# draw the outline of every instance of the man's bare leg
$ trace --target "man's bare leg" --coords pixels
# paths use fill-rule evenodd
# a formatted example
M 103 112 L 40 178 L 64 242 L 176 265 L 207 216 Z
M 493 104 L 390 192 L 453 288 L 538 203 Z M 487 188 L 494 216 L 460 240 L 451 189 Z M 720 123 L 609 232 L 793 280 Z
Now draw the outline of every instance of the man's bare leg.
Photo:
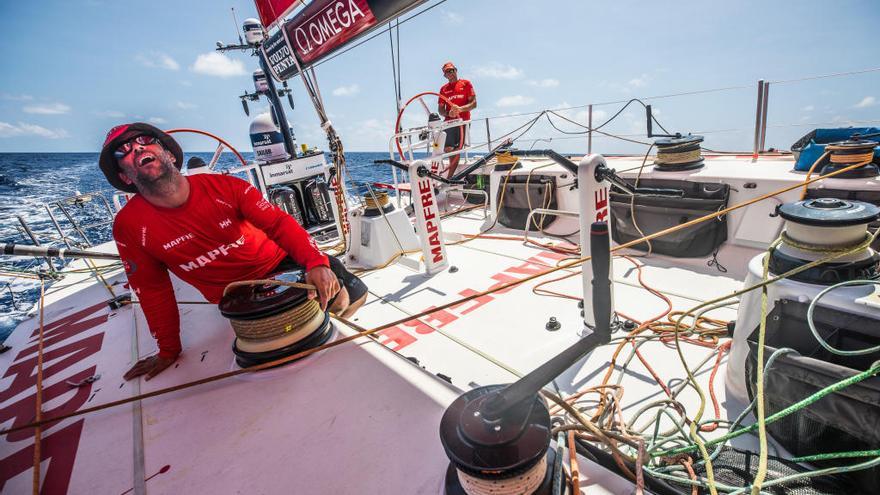
M 450 178 L 454 175 L 460 160 L 460 155 L 454 155 L 449 157 L 449 162 L 448 173 L 447 177 Z M 445 153 L 448 153 L 456 149 L 452 147 L 445 147 L 444 150 Z
M 345 318 L 349 318 L 354 315 L 357 310 L 364 304 L 367 298 L 367 292 L 363 296 L 349 305 L 347 309 L 340 315 Z
M 357 300 L 352 303 L 348 292 L 346 288 L 342 287 L 338 293 L 334 302 L 329 309 L 331 312 L 344 318 L 349 318 L 364 304 L 367 298 L 367 292 Z

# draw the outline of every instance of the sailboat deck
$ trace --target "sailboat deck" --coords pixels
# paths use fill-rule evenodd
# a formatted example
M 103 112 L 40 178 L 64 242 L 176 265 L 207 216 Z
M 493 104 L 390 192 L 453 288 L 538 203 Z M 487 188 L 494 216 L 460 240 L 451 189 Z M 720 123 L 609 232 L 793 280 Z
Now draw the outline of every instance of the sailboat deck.
M 300 493 L 442 493 L 447 462 L 438 437 L 439 420 L 446 406 L 465 389 L 496 383 L 507 383 L 532 370 L 580 338 L 584 329 L 577 298 L 583 296 L 581 276 L 574 266 L 377 332 L 374 340 L 362 338 L 276 369 L 238 376 L 61 421 L 43 430 L 44 478 L 71 493 L 193 493 L 197 492 Z M 45 343 L 44 416 L 51 416 L 197 380 L 236 369 L 231 350 L 233 335 L 229 324 L 211 304 L 181 304 L 184 353 L 175 366 L 150 381 L 123 381 L 121 376 L 136 358 L 156 351 L 138 306 L 109 310 L 107 289 L 83 273 L 70 275 L 48 296 L 44 318 L 53 338 Z M 371 295 L 352 321 L 363 328 L 374 328 L 554 267 L 570 255 L 522 242 L 522 233 L 497 226 L 487 235 L 447 246 L 451 268 L 429 277 L 415 267 L 421 254 L 362 275 Z M 725 274 L 702 259 L 680 260 L 657 255 L 614 258 L 614 300 L 620 316 L 643 321 L 665 312 L 669 305 L 638 281 L 664 293 L 674 310 L 683 310 L 741 288 L 746 262 L 761 250 L 752 247 L 724 244 L 716 257 L 731 269 Z M 1 424 L 6 429 L 32 420 L 34 383 L 15 374 L 32 373 L 35 351 L 37 317 L 27 320 L 6 342 L 13 350 L 0 356 L 4 369 L 2 407 L 21 401 L 27 410 Z M 610 382 L 624 386 L 622 413 L 627 420 L 645 405 L 666 396 L 646 367 L 634 359 L 624 368 L 631 351 L 628 345 L 618 358 Z M 566 396 L 601 383 L 616 346 L 606 344 L 574 365 L 548 388 Z M 15 453 L 16 465 L 5 468 L 3 492 L 16 493 L 29 489 L 33 429 L 3 439 L 3 458 Z M 652 339 L 639 348 L 661 380 L 674 390 L 687 375 L 673 346 Z M 598 465 L 581 460 L 582 486 L 591 493 L 631 493 L 632 484 Z M 716 349 L 683 343 L 684 356 L 704 390 L 709 390 Z M 452 215 L 443 221 L 444 232 L 452 239 L 466 239 L 486 226 L 481 209 Z M 712 386 L 723 418 L 734 418 L 745 406 L 725 396 L 723 359 Z M 193 288 L 174 279 L 178 302 L 203 301 Z M 693 390 L 685 387 L 678 397 L 691 417 L 700 400 Z M 120 270 L 105 275 L 116 293 L 126 292 L 124 274 Z M 736 317 L 736 305 L 716 309 L 707 315 L 728 322 Z M 542 286 L 566 297 L 533 294 L 538 284 L 566 275 L 572 276 Z M 533 234 L 529 237 L 543 245 L 568 246 L 558 239 Z M 102 378 L 76 389 L 63 384 L 97 374 Z M 337 320 L 338 335 L 350 335 L 355 331 Z M 733 444 L 754 447 L 754 439 L 743 436 Z M 551 316 L 561 325 L 557 331 L 546 328 Z M 710 403 L 704 417 L 715 417 Z M 75 348 L 83 351 L 66 361 Z

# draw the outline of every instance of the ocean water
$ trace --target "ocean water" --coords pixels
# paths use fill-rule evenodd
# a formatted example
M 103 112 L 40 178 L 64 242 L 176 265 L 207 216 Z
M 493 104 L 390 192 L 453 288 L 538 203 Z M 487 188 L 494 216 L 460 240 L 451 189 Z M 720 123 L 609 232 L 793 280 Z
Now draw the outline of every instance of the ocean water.
M 99 193 L 111 203 L 114 191 L 98 168 L 98 153 L 0 153 L 0 243 L 33 244 L 16 217 L 22 216 L 43 245 L 63 246 L 50 216 L 42 205 L 81 193 Z M 18 323 L 34 308 L 39 296 L 39 282 L 7 274 L 18 270 L 49 269 L 45 259 L 0 256 L 0 342 L 4 341 Z M 94 225 L 83 232 L 93 245 L 112 240 L 109 218 L 103 201 L 95 195 L 82 201 L 63 204 L 63 212 L 56 204 L 50 208 L 65 234 L 76 243 L 82 242 L 82 236 L 65 217 L 69 215 L 80 225 Z M 388 158 L 388 154 L 380 152 L 348 152 L 346 159 L 353 186 L 357 187 L 361 182 L 390 181 L 392 176 L 389 166 L 373 164 L 374 160 Z M 240 165 L 233 153 L 223 153 L 216 168 L 222 170 Z M 186 157 L 199 156 L 207 162 L 213 155 L 209 153 L 186 153 Z M 252 153 L 242 153 L 247 160 L 253 159 Z M 60 269 L 62 261 L 54 260 L 55 267 Z

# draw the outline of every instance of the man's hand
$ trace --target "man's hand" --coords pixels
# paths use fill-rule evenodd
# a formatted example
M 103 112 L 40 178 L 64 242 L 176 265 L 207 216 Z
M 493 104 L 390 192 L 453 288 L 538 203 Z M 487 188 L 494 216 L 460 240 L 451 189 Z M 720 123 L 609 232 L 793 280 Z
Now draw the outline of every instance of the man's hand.
M 124 376 L 124 380 L 130 380 L 142 375 L 146 375 L 146 380 L 148 381 L 155 376 L 167 368 L 176 361 L 177 357 L 171 358 L 163 358 L 157 355 L 153 355 L 142 359 L 135 364 Z
M 459 117 L 462 108 L 456 105 L 451 105 L 451 107 L 449 111 L 449 115 L 451 118 L 455 118 Z
M 329 267 L 323 266 L 316 266 L 306 273 L 306 283 L 316 286 L 317 294 L 312 290 L 309 291 L 309 298 L 313 299 L 317 296 L 319 299 L 321 309 L 325 311 L 329 300 L 333 298 L 340 290 L 340 286 L 337 277 Z

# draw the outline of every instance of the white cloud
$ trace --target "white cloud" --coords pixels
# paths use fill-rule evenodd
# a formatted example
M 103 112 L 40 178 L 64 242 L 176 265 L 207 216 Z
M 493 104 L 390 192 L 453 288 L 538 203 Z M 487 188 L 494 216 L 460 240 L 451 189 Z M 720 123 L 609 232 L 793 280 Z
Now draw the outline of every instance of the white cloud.
M 866 96 L 858 103 L 853 107 L 858 108 L 866 108 L 871 107 L 877 104 L 876 98 L 873 96 Z
M 170 70 L 174 71 L 179 70 L 179 64 L 171 57 L 165 53 L 152 51 L 145 54 L 138 54 L 135 58 L 135 60 L 145 67 L 152 68 L 156 68 Z
M 532 86 L 544 88 L 553 88 L 559 86 L 559 82 L 557 79 L 549 78 L 538 80 L 530 80 L 526 82 L 527 85 Z
M 641 76 L 631 79 L 627 82 L 627 86 L 634 88 L 638 88 L 645 87 L 648 83 L 649 78 L 647 74 L 642 74 Z
M 520 95 L 513 95 L 511 96 L 505 96 L 501 98 L 496 102 L 496 106 L 501 107 L 511 107 L 524 106 L 530 104 L 534 102 L 534 98 L 526 96 Z
M 22 109 L 26 113 L 33 114 L 50 115 L 65 114 L 70 111 L 71 107 L 62 103 L 47 103 L 45 104 L 38 104 L 26 106 Z
M 0 99 L 12 101 L 30 101 L 34 99 L 33 96 L 25 94 L 16 95 L 4 93 L 0 95 Z
M 107 110 L 105 111 L 94 111 L 93 114 L 100 117 L 115 118 L 122 118 L 126 115 L 122 112 L 113 110 Z
M 167 120 L 161 117 L 150 117 L 148 121 L 151 123 L 156 124 L 163 124 L 167 123 Z
M 811 112 L 816 108 L 812 105 L 806 105 L 808 106 L 804 106 L 801 110 L 804 112 Z
M 479 66 L 474 69 L 474 74 L 477 76 L 498 79 L 517 79 L 523 75 L 523 71 L 513 66 L 501 64 L 497 62 L 493 62 L 483 66 Z
M 69 135 L 66 130 L 62 129 L 51 130 L 38 125 L 20 122 L 16 125 L 0 121 L 0 138 L 6 138 L 24 136 L 37 136 L 52 139 L 59 139 L 68 137 Z
M 450 11 L 442 10 L 442 13 L 445 23 L 457 25 L 462 24 L 464 20 L 462 16 L 455 12 Z
M 359 93 L 360 91 L 359 85 L 355 84 L 350 84 L 352 85 L 338 87 L 333 90 L 332 93 L 335 96 L 353 96 Z
M 241 61 L 232 59 L 223 54 L 215 52 L 209 52 L 211 53 L 199 54 L 191 68 L 194 72 L 206 75 L 224 78 L 242 75 L 246 74 L 244 65 Z
M 192 103 L 180 101 L 176 101 L 175 105 L 178 109 L 185 110 L 189 110 L 197 108 L 197 105 L 196 105 Z
M 632 78 L 624 83 L 616 82 L 611 82 L 603 80 L 598 83 L 600 87 L 612 89 L 612 90 L 623 93 L 632 93 L 634 89 L 644 88 L 648 85 L 652 78 L 650 75 L 644 73 L 639 76 Z

